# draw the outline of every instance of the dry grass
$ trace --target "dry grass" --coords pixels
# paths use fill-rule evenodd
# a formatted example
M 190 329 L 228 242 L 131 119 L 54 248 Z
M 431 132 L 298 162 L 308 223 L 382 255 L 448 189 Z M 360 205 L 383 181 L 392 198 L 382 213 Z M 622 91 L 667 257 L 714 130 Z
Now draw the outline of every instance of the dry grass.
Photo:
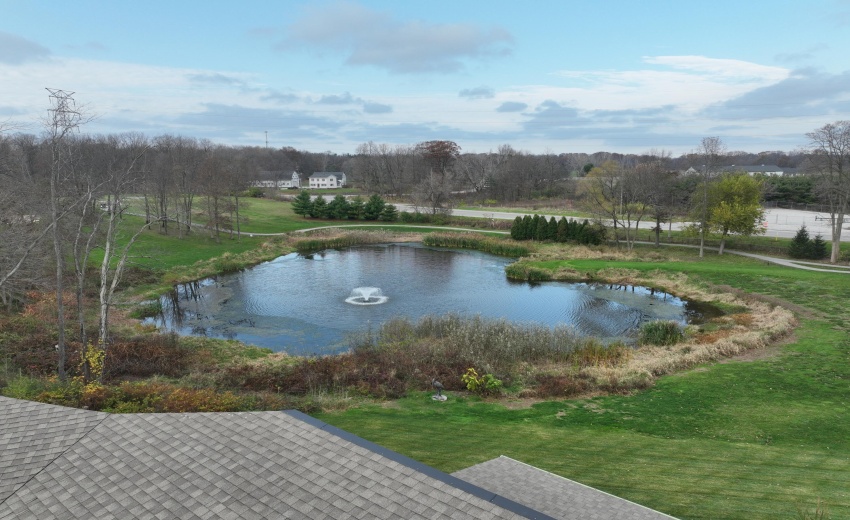
M 716 361 L 766 347 L 790 333 L 797 323 L 793 313 L 786 309 L 761 302 L 728 301 L 731 295 L 716 295 L 727 303 L 747 306 L 749 310 L 747 314 L 722 320 L 727 328 L 705 334 L 696 334 L 673 347 L 644 346 L 636 350 L 633 355 L 618 366 L 594 366 L 583 369 L 581 374 L 591 379 L 597 386 L 611 390 L 640 388 L 659 376 L 691 368 L 697 365 Z

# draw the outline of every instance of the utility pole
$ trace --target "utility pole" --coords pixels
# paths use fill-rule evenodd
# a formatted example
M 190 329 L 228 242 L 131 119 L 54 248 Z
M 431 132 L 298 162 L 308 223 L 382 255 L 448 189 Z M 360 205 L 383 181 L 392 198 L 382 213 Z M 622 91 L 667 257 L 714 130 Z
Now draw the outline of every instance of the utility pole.
M 268 149 L 268 131 L 265 131 L 265 148 Z

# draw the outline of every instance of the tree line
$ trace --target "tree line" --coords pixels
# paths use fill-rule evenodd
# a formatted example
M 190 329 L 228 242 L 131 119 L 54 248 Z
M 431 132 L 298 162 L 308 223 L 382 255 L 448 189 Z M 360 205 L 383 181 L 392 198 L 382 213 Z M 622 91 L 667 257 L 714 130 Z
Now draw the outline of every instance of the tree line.
M 349 199 L 340 194 L 335 196 L 329 203 L 324 196 L 311 197 L 308 191 L 302 190 L 295 198 L 292 203 L 292 208 L 294 213 L 303 217 L 340 220 L 395 221 L 399 219 L 399 213 L 395 205 L 386 203 L 379 195 L 375 194 L 365 201 L 360 195 Z
M 351 172 L 350 179 L 373 197 L 349 201 L 342 197 L 297 202 L 297 213 L 316 218 L 394 220 L 398 213 L 381 196 L 403 197 L 430 214 L 448 213 L 457 200 L 465 198 L 487 203 L 506 203 L 537 198 L 576 200 L 601 220 L 612 222 L 614 240 L 632 246 L 639 223 L 652 221 L 657 243 L 664 225 L 679 217 L 687 218 L 703 244 L 706 233 L 721 235 L 721 252 L 727 234 L 758 234 L 762 215 L 759 204 L 768 180 L 728 171 L 732 164 L 741 164 L 742 154 L 727 151 L 719 137 L 704 138 L 692 153 L 675 159 L 667 152 L 652 151 L 641 155 L 595 154 L 531 154 L 503 145 L 496 152 L 464 154 L 456 142 L 445 140 L 426 141 L 405 147 L 365 143 L 352 156 L 303 152 L 290 148 L 231 147 L 183 136 L 163 135 L 150 138 L 138 133 L 90 135 L 79 132 L 88 119 L 62 91 L 50 91 L 51 108 L 41 136 L 12 132 L 0 125 L 0 302 L 8 306 L 24 300 L 28 289 L 50 287 L 56 290 L 58 328 L 59 375 L 64 376 L 65 290 L 75 293 L 74 308 L 83 344 L 94 343 L 103 351 L 109 343 L 109 315 L 117 286 L 127 265 L 129 247 L 145 228 L 179 236 L 201 231 L 218 240 L 225 234 L 239 240 L 245 191 L 262 171 L 341 170 Z M 850 121 L 837 121 L 808 133 L 809 149 L 797 155 L 774 154 L 778 164 L 781 160 L 807 173 L 809 192 L 827 206 L 831 230 L 831 262 L 838 260 L 842 227 L 850 205 Z M 97 270 L 98 331 L 87 331 L 82 301 L 94 251 L 104 251 Z M 142 223 L 134 229 L 127 229 L 127 213 L 138 213 Z M 557 227 L 546 221 L 545 240 L 559 237 Z M 539 221 L 529 238 L 540 239 L 543 228 Z M 130 237 L 119 248 L 119 232 Z M 782 183 L 774 183 L 775 189 L 795 190 Z
M 606 239 L 606 228 L 598 224 L 592 224 L 586 219 L 581 222 L 563 217 L 559 221 L 552 217 L 548 220 L 543 216 L 536 215 L 530 216 L 516 217 L 510 230 L 510 237 L 515 240 L 533 240 L 538 241 L 569 242 L 587 245 L 599 245 Z

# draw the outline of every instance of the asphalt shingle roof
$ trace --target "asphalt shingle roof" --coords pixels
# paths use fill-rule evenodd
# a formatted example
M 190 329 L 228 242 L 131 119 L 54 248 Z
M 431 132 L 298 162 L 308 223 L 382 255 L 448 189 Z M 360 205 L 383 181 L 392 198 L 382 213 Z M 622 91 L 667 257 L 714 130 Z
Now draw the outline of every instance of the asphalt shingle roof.
M 544 513 L 563 520 L 670 520 L 670 516 L 548 472 L 503 456 L 456 472 L 451 474 L 478 486 L 485 486 L 490 490 L 504 497 L 532 507 Z
M 278 518 L 331 519 L 360 518 L 547 518 L 547 516 L 296 412 L 197 413 L 193 414 L 104 414 L 0 397 L 0 519 L 39 518 L 221 518 L 225 519 Z

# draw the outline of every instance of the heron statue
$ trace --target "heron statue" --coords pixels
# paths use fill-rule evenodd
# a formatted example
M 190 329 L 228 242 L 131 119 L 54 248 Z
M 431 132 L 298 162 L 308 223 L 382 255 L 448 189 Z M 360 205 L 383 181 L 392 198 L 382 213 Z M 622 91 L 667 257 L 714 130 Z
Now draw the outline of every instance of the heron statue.
M 435 378 L 432 378 L 431 384 L 434 389 L 436 389 L 438 397 L 442 397 L 442 391 L 444 388 L 443 384 Z

